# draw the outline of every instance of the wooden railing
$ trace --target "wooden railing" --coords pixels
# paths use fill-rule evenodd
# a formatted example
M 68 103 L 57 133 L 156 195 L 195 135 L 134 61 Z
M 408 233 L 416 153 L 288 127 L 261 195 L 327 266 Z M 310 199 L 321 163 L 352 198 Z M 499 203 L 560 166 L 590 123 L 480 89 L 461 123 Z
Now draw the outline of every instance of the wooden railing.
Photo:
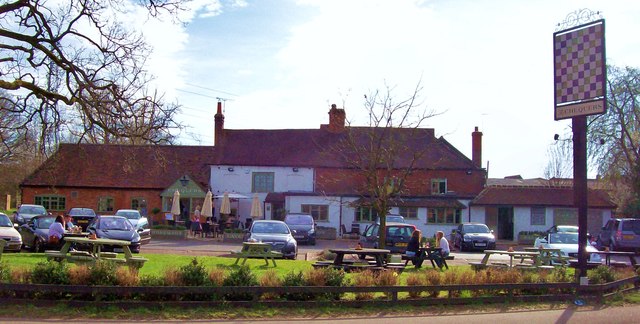
M 31 284 L 0 284 L 0 302 L 17 304 L 26 301 L 59 301 L 70 304 L 112 303 L 124 307 L 132 307 L 138 305 L 167 303 L 196 306 L 217 304 L 222 300 L 240 305 L 255 305 L 259 303 L 274 305 L 282 304 L 287 305 L 293 303 L 278 298 L 270 300 L 260 298 L 264 296 L 302 295 L 308 298 L 296 299 L 296 303 L 302 300 L 308 304 L 321 306 L 327 304 L 354 305 L 383 304 L 408 304 L 419 305 L 518 302 L 531 301 L 569 301 L 577 298 L 600 301 L 613 294 L 635 290 L 640 287 L 640 277 L 636 276 L 609 283 L 581 286 L 575 283 L 517 284 L 485 284 L 422 286 L 376 286 L 372 287 L 352 286 L 341 287 L 325 286 L 297 286 L 275 287 L 247 286 L 212 287 L 200 286 L 137 286 L 133 287 L 117 286 L 53 285 Z M 388 298 L 371 300 L 358 300 L 344 298 L 344 294 L 357 294 L 359 293 L 382 293 Z M 427 297 L 409 298 L 407 294 L 400 297 L 400 293 L 423 293 L 448 292 L 446 297 Z M 472 297 L 459 297 L 462 291 L 471 292 Z M 330 298 L 313 298 L 322 295 Z

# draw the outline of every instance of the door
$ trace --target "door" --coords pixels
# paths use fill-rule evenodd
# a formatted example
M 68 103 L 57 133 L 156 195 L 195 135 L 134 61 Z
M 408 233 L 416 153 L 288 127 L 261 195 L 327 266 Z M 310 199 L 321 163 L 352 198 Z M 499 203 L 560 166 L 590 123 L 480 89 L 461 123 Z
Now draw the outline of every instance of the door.
M 279 220 L 284 221 L 284 218 L 286 214 L 286 211 L 284 207 L 284 202 L 272 202 L 272 219 L 275 220 Z
M 513 240 L 514 236 L 513 229 L 514 231 L 513 216 L 513 207 L 498 207 L 498 238 L 505 240 Z

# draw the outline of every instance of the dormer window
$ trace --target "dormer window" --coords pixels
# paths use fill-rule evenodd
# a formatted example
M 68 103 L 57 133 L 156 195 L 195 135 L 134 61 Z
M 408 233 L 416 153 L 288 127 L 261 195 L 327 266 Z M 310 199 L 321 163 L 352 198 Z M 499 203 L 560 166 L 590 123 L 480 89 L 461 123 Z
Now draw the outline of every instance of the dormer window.
M 439 178 L 437 179 L 431 179 L 431 194 L 445 194 L 447 191 L 447 180 L 445 179 Z

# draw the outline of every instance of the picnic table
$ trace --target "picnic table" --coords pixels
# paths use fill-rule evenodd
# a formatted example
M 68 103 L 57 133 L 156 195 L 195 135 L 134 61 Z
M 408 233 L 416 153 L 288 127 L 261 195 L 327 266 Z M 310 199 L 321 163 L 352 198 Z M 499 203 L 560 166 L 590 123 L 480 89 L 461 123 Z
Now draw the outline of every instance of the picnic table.
M 70 262 L 81 263 L 93 263 L 99 260 L 106 260 L 123 264 L 136 268 L 141 268 L 148 259 L 141 257 L 134 256 L 129 248 L 130 242 L 128 241 L 108 239 L 101 238 L 91 239 L 87 237 L 64 237 L 64 243 L 60 251 L 50 250 L 45 251 L 46 258 L 58 261 L 65 260 Z M 103 252 L 102 249 L 105 246 L 116 246 L 121 248 L 124 254 L 124 258 L 118 258 L 117 253 L 111 252 Z M 71 247 L 73 243 L 89 246 L 90 251 L 72 251 Z
M 448 270 L 448 266 L 446 262 L 446 258 L 441 256 L 441 252 L 442 248 L 438 247 L 420 247 L 417 254 L 414 256 L 409 256 L 405 254 L 402 255 L 402 259 L 405 260 L 405 267 L 411 260 L 420 261 L 429 260 L 431 263 L 433 268 L 436 269 L 436 263 L 434 259 L 439 258 L 443 261 L 443 266 Z M 422 262 L 417 263 L 421 264 Z
M 333 262 L 328 262 L 318 261 L 312 266 L 317 267 L 326 267 L 330 266 L 348 271 L 358 269 L 380 270 L 387 269 L 396 269 L 401 270 L 405 267 L 401 264 L 390 264 L 386 262 L 387 256 L 391 253 L 390 250 L 383 249 L 361 248 L 336 248 L 334 249 L 329 249 L 329 252 L 334 253 L 336 256 Z M 354 256 L 356 261 L 345 260 L 346 255 Z M 370 262 L 366 260 L 367 255 L 373 257 L 373 260 Z
M 263 258 L 267 266 L 269 265 L 269 260 L 271 260 L 275 268 L 276 266 L 275 257 L 282 257 L 282 252 L 272 251 L 272 245 L 268 243 L 252 242 L 243 242 L 242 250 L 238 251 L 231 251 L 232 255 L 236 257 L 235 266 L 240 261 L 238 260 L 243 259 L 243 266 L 248 258 Z
M 563 265 L 569 265 L 569 256 L 563 256 L 561 249 L 557 248 L 545 248 L 527 247 L 523 249 L 528 252 L 539 252 L 539 265 L 552 265 L 554 262 Z
M 538 251 L 534 252 L 528 251 L 516 251 L 494 250 L 484 250 L 485 255 L 481 261 L 482 262 L 469 262 L 470 265 L 476 270 L 485 268 L 491 266 L 505 267 L 514 268 L 514 259 L 518 259 L 521 261 L 515 265 L 519 267 L 524 266 L 530 268 L 545 268 L 550 266 L 545 266 L 540 264 L 540 254 Z M 508 264 L 500 262 L 489 263 L 489 260 L 492 255 L 505 255 L 509 256 L 509 262 Z M 524 259 L 528 259 L 532 261 L 532 264 L 527 264 L 523 263 Z

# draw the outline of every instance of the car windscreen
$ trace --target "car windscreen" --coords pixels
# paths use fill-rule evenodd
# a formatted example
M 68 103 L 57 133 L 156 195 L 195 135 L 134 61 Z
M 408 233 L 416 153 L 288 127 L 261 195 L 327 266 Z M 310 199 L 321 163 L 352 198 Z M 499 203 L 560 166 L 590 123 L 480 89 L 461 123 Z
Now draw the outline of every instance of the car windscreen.
M 19 208 L 18 213 L 25 214 L 29 214 L 42 215 L 46 214 L 46 211 L 44 207 L 36 206 L 23 206 Z
M 408 226 L 396 227 L 398 226 L 389 226 L 391 227 L 387 227 L 387 237 L 410 237 L 413 232 L 413 228 Z
M 288 228 L 285 224 L 281 223 L 254 223 L 251 232 L 258 234 L 288 234 L 289 232 Z
M 484 225 L 465 225 L 464 228 L 464 232 L 467 233 L 490 233 L 490 231 L 488 227 Z
M 96 216 L 95 212 L 91 209 L 71 209 L 69 213 L 70 216 Z
M 553 234 L 549 234 L 549 244 L 578 244 L 578 233 L 555 233 Z
M 53 217 L 42 217 L 44 218 L 39 218 L 37 221 L 37 228 L 42 229 L 48 229 L 50 226 L 55 220 L 55 218 Z
M 386 221 L 389 222 L 395 222 L 404 223 L 404 218 L 401 216 L 386 216 Z
M 118 216 L 122 216 L 127 218 L 128 219 L 137 219 L 141 218 L 140 214 L 138 212 L 132 211 L 119 211 L 115 214 Z
M 124 218 L 120 217 L 104 217 L 100 219 L 99 229 L 104 230 L 112 230 L 129 231 L 133 230 L 131 223 Z
M 631 231 L 637 234 L 640 234 L 640 220 L 624 220 L 622 223 L 622 231 Z
M 307 215 L 287 215 L 285 219 L 285 223 L 287 224 L 294 225 L 312 225 L 314 222 L 312 217 Z
M 8 216 L 4 215 L 0 215 L 0 227 L 13 227 L 13 226 Z

